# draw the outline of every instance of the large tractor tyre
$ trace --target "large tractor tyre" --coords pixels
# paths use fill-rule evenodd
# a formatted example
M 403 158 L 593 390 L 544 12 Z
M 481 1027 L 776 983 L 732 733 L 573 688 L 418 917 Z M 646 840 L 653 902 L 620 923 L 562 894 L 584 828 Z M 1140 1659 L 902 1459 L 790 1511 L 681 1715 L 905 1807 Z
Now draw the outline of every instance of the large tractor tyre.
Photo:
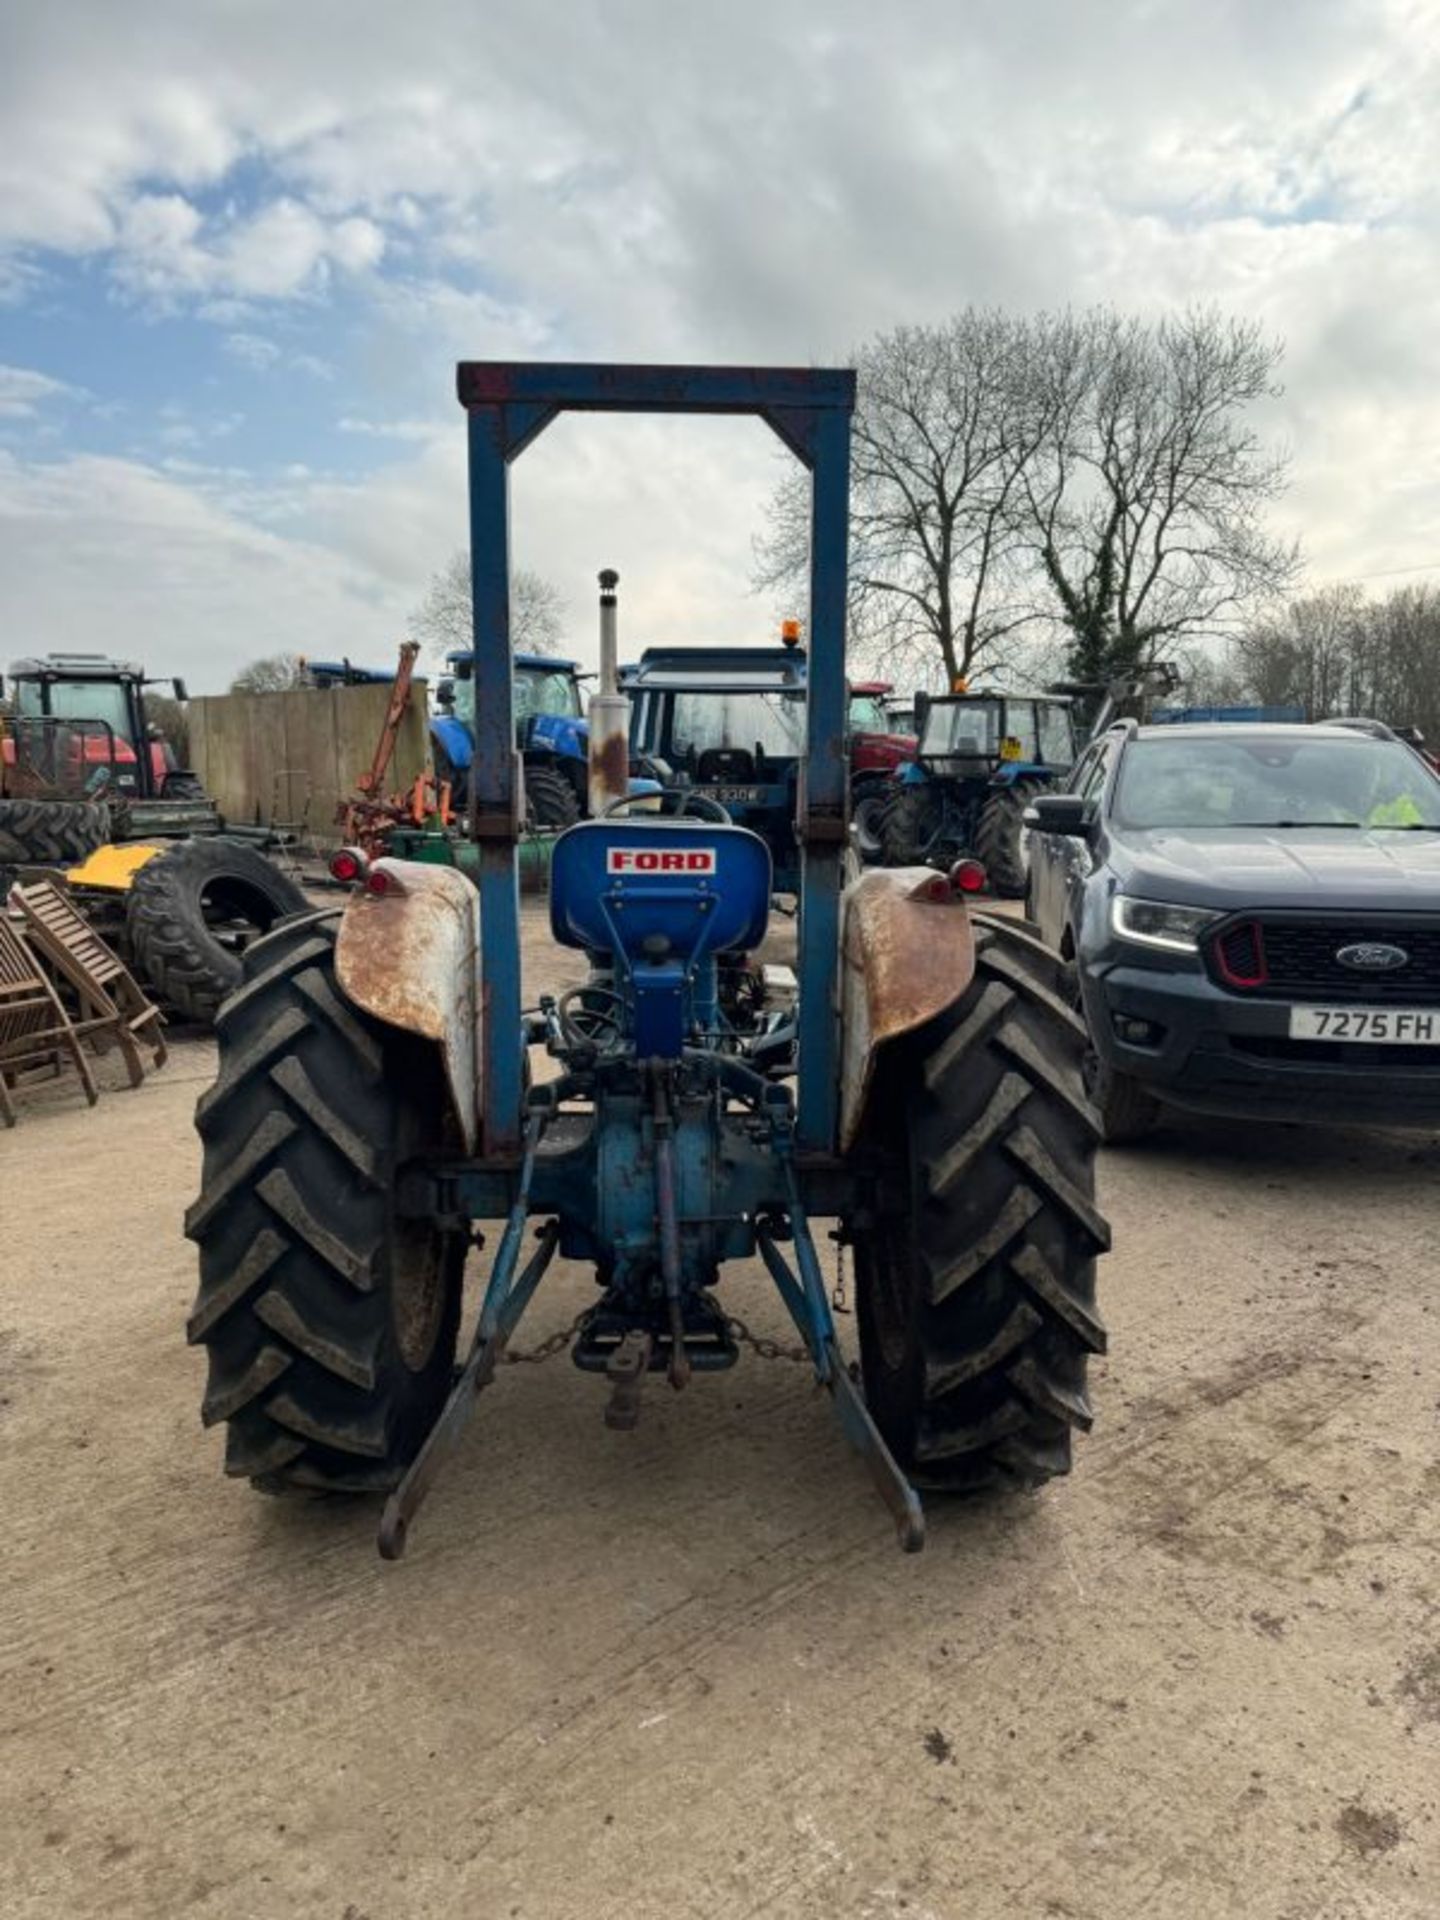
M 562 830 L 573 825 L 581 818 L 581 808 L 573 785 L 564 774 L 553 768 L 542 766 L 525 766 L 524 773 L 527 826 Z
M 1002 899 L 1025 899 L 1029 876 L 1029 831 L 1024 825 L 1022 817 L 1036 795 L 1046 790 L 1044 782 L 1022 778 L 991 794 L 984 803 L 976 829 L 974 854 L 984 867 L 992 889 Z
M 300 887 L 253 847 L 221 836 L 178 841 L 144 865 L 135 876 L 127 910 L 127 936 L 135 961 L 151 992 L 186 1019 L 206 1024 L 213 1022 L 221 1003 L 241 982 L 243 951 L 285 917 L 308 911 L 310 905 Z
M 895 1051 L 878 1085 L 871 1150 L 900 1157 L 891 1202 L 872 1221 L 852 1226 L 863 1377 L 868 1404 L 901 1465 L 920 1486 L 965 1492 L 993 1485 L 1035 1486 L 1070 1469 L 1072 1434 L 1093 1424 L 1085 1383 L 1088 1357 L 1105 1350 L 1106 1334 L 1095 1305 L 1095 1259 L 1109 1245 L 1109 1230 L 1093 1201 L 1097 1122 L 1081 1088 L 1084 1027 L 1065 1001 L 1061 964 L 1051 952 L 1012 923 L 976 917 L 976 976 L 962 1000 Z
M 943 805 L 926 782 L 898 788 L 888 799 L 876 825 L 884 865 L 892 867 L 925 864 L 938 842 L 943 826 Z
M 433 1048 L 371 1022 L 341 998 L 333 975 L 336 914 L 294 920 L 245 953 L 245 983 L 220 1012 L 218 1079 L 196 1109 L 204 1149 L 201 1194 L 186 1216 L 186 1232 L 199 1246 L 201 1284 L 186 1333 L 209 1352 L 202 1420 L 226 1425 L 225 1471 L 275 1493 L 295 1488 L 373 1494 L 393 1487 L 418 1450 L 448 1392 L 456 1349 L 466 1234 L 398 1214 L 395 1197 L 405 1165 L 446 1145 L 445 1088 Z
M 105 804 L 31 799 L 0 799 L 0 863 L 65 868 L 76 865 L 111 838 L 109 811 Z

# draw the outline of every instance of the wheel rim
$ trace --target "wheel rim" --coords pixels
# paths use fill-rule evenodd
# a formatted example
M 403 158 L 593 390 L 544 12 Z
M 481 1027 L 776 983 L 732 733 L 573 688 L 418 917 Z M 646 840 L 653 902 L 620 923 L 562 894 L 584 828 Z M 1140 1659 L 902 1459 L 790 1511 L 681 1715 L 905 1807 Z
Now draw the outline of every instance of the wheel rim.
M 286 909 L 277 906 L 263 890 L 242 880 L 223 876 L 205 886 L 200 896 L 200 913 L 207 931 L 221 948 L 238 957 L 250 945 L 268 933 Z
M 857 844 L 863 854 L 870 855 L 878 854 L 881 850 L 881 840 L 879 830 L 879 820 L 885 804 L 881 796 L 873 795 L 862 800 L 855 811 L 854 822 Z
M 433 1352 L 444 1311 L 446 1286 L 440 1247 L 432 1230 L 418 1222 L 414 1228 L 396 1233 L 392 1287 L 392 1321 L 400 1354 L 409 1372 L 421 1373 Z

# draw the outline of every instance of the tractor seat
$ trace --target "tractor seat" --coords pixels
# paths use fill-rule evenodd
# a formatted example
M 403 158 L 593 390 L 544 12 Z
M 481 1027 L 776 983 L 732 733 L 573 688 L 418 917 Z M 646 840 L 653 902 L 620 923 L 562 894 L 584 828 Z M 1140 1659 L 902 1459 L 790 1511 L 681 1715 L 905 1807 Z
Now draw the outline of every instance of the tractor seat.
M 763 839 L 744 828 L 682 817 L 644 816 L 581 822 L 558 836 L 551 856 L 550 910 L 552 934 L 561 945 L 619 954 L 628 970 L 649 962 L 663 936 L 667 952 L 686 964 L 695 953 L 715 954 L 752 950 L 765 938 L 772 879 L 770 853 Z
M 747 748 L 712 748 L 702 751 L 698 757 L 695 779 L 699 785 L 732 782 L 750 782 L 756 779 L 755 757 Z

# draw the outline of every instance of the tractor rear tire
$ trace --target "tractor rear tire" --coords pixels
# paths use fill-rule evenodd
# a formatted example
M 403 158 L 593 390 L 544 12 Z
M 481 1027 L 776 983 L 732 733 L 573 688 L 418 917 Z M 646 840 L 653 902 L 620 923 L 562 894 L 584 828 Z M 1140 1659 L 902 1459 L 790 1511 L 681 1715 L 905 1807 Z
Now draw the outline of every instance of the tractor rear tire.
M 240 985 L 242 971 L 241 950 L 228 939 L 232 929 L 248 927 L 262 937 L 282 918 L 310 910 L 304 891 L 254 848 L 221 835 L 178 841 L 141 868 L 134 879 L 127 910 L 127 938 L 139 970 L 152 993 L 189 1021 L 212 1024 L 223 1000 Z
M 580 804 L 574 788 L 565 775 L 552 768 L 541 766 L 525 766 L 524 775 L 527 826 L 562 829 L 575 825 L 581 816 Z
M 105 804 L 31 799 L 0 799 L 0 862 L 16 865 L 36 865 L 63 869 L 78 864 L 111 838 L 109 811 Z
M 1029 875 L 1028 832 L 1023 823 L 1023 815 L 1035 795 L 1045 790 L 1044 782 L 1022 778 L 992 794 L 984 804 L 976 830 L 974 856 L 983 864 L 993 892 L 1003 899 L 1025 899 Z
M 883 864 L 892 867 L 926 864 L 943 823 L 940 805 L 926 782 L 898 788 L 889 798 L 877 824 Z
M 186 1232 L 200 1247 L 200 1286 L 186 1334 L 208 1351 L 209 1375 L 201 1416 L 207 1426 L 226 1423 L 225 1471 L 269 1491 L 386 1492 L 418 1451 L 449 1390 L 458 1326 L 467 1235 L 397 1213 L 396 1188 L 406 1163 L 445 1144 L 447 1110 L 440 1066 L 432 1047 L 372 1022 L 343 999 L 335 984 L 334 947 L 338 917 L 333 911 L 291 922 L 244 954 L 245 983 L 219 1015 L 219 1078 L 198 1104 L 196 1123 L 205 1146 L 201 1192 L 186 1216 Z
M 898 1461 L 917 1485 L 964 1492 L 997 1485 L 1032 1487 L 1070 1469 L 1072 1434 L 1093 1424 L 1085 1387 L 1088 1357 L 1105 1351 L 1106 1334 L 1095 1304 L 1095 1259 L 1109 1245 L 1109 1230 L 1093 1201 L 1098 1122 L 1080 1087 L 1084 1026 L 1065 1001 L 1060 959 L 1014 923 L 976 916 L 976 976 L 962 1000 L 897 1049 L 884 1065 L 871 1108 L 870 1151 L 894 1154 L 893 1137 L 903 1138 L 902 1161 L 876 1219 L 853 1224 L 858 1322 L 866 1400 Z

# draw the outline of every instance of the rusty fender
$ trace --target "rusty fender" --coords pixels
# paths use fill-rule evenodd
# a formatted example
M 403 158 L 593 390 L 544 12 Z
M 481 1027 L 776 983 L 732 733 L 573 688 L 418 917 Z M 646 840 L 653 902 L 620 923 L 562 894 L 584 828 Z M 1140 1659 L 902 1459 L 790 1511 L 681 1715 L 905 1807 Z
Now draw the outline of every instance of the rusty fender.
M 385 1024 L 430 1039 L 439 1045 L 454 1106 L 469 1152 L 477 1144 L 479 1104 L 477 970 L 479 894 L 471 882 L 454 868 L 381 857 L 371 863 L 371 872 L 389 875 L 391 886 L 383 895 L 362 890 L 351 897 L 343 913 L 336 949 L 337 980 L 347 999 Z
M 959 897 L 932 899 L 926 895 L 943 876 L 927 868 L 874 868 L 846 888 L 842 897 L 842 956 L 841 1011 L 842 1031 L 841 1148 L 849 1149 L 860 1129 L 880 1049 L 900 1036 L 918 1028 L 956 1001 L 968 988 L 974 973 L 974 942 L 969 916 Z

